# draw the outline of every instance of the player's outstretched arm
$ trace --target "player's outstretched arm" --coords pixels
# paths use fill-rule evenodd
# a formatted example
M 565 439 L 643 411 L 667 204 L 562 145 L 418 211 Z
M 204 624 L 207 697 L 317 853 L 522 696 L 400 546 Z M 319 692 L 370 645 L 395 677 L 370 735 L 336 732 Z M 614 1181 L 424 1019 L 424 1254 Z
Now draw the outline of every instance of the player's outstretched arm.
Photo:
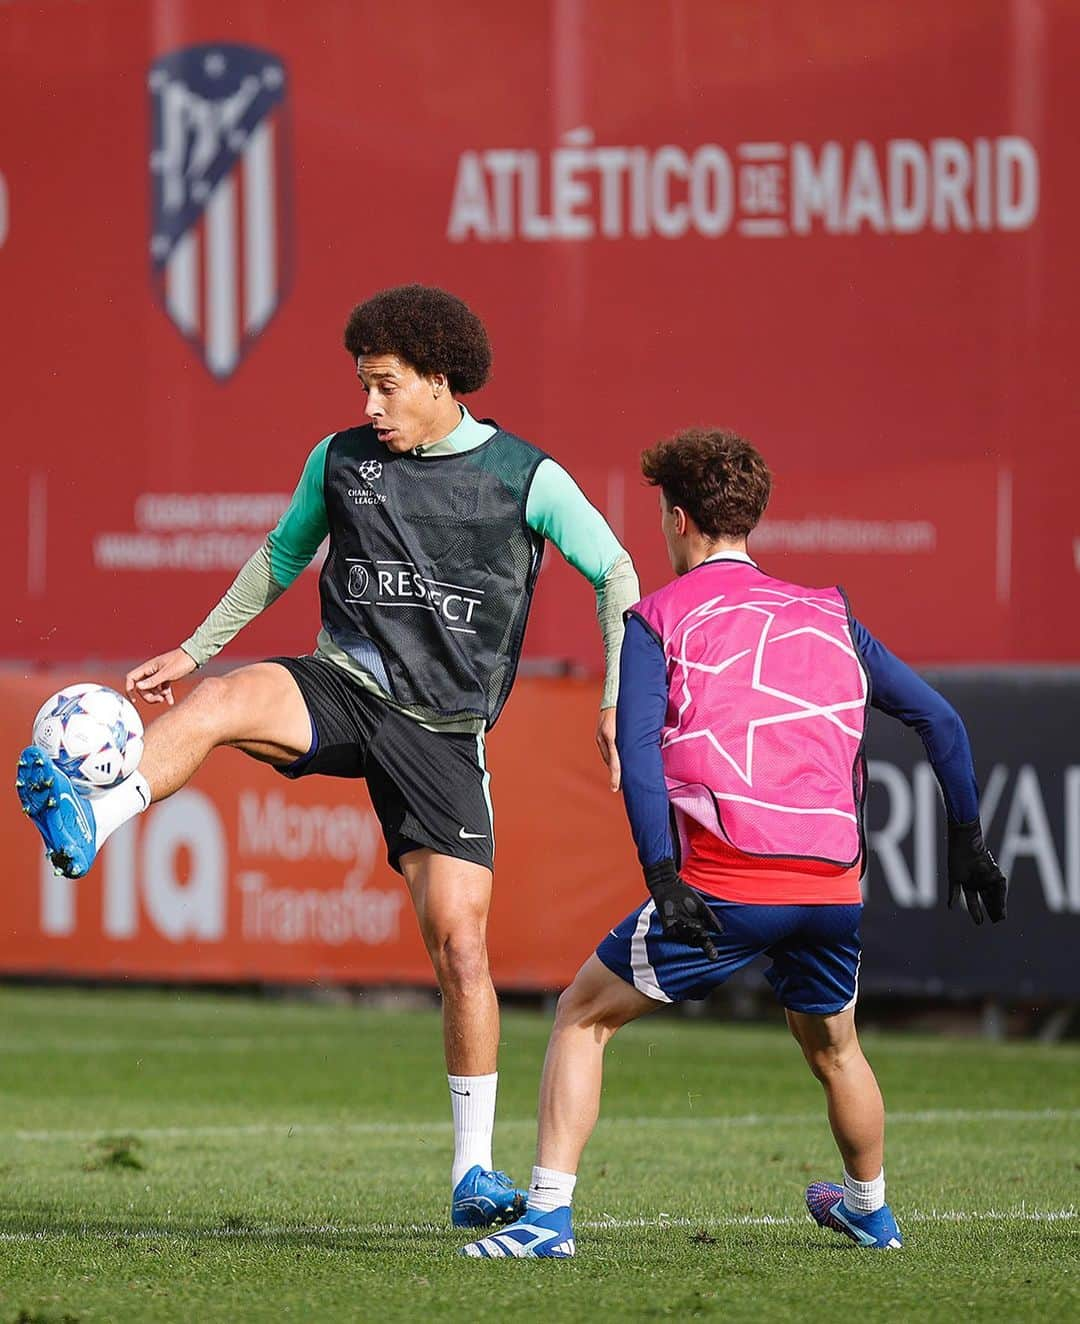
M 605 676 L 596 736 L 597 745 L 609 773 L 609 788 L 618 791 L 621 780 L 620 760 L 616 744 L 616 705 L 618 693 L 619 659 L 625 611 L 639 599 L 640 592 L 632 561 L 599 511 L 593 507 L 568 473 L 550 457 L 538 466 L 528 493 L 526 519 L 530 527 L 555 545 L 568 562 L 593 585 L 597 599 L 597 616 L 603 640 L 605 659 Z
M 271 544 L 269 540 L 247 560 L 223 597 L 188 639 L 182 642 L 181 649 L 200 667 L 224 648 L 240 630 L 276 600 L 287 588 L 274 574 Z
M 972 922 L 980 926 L 986 914 L 994 924 L 1005 919 L 1008 883 L 984 842 L 979 814 L 978 791 L 969 739 L 963 721 L 947 700 L 872 636 L 857 620 L 853 622 L 853 639 L 871 679 L 873 706 L 918 731 L 943 794 L 947 812 L 947 848 L 948 908 L 952 908 L 962 890 Z
M 203 622 L 178 648 L 150 659 L 128 673 L 126 681 L 127 692 L 147 702 L 173 704 L 172 682 L 183 678 L 217 654 L 247 624 L 273 602 L 287 589 L 312 559 L 327 531 L 323 480 L 326 452 L 332 437 L 325 438 L 311 451 L 289 505 L 273 531 L 242 567 L 228 590 Z
M 180 647 L 150 659 L 127 674 L 126 685 L 128 694 L 151 703 L 174 703 L 171 683 L 187 675 L 214 656 L 248 623 L 286 590 L 273 574 L 271 546 L 269 540 L 253 554 L 241 569 L 223 597 L 195 631 Z
M 596 589 L 596 612 L 602 635 L 605 657 L 605 672 L 597 735 L 598 746 L 609 771 L 609 788 L 614 792 L 621 788 L 621 764 L 616 741 L 617 728 L 616 711 L 619 687 L 619 659 L 623 639 L 625 612 L 641 597 L 638 581 L 631 559 L 626 553 L 621 553 L 605 571 Z
M 177 648 L 167 653 L 153 657 L 128 672 L 125 679 L 125 689 L 130 699 L 141 699 L 148 704 L 165 703 L 171 706 L 175 702 L 172 690 L 172 682 L 188 675 L 196 669 L 196 661 L 182 648 Z
M 609 771 L 609 789 L 613 792 L 618 792 L 621 784 L 621 765 L 616 742 L 616 707 L 601 707 L 599 716 L 596 737 L 598 747 L 602 758 Z

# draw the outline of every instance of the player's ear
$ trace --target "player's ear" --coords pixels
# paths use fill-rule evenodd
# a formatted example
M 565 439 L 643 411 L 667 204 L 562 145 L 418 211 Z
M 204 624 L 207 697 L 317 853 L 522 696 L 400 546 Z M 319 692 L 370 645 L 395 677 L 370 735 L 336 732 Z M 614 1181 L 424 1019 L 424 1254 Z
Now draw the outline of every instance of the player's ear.
M 674 518 L 676 531 L 680 537 L 685 536 L 688 526 L 688 517 L 686 511 L 682 508 L 678 506 L 673 506 L 672 513 Z
M 446 374 L 442 373 L 437 373 L 429 376 L 429 380 L 434 398 L 438 399 L 444 394 L 449 392 L 449 383 Z

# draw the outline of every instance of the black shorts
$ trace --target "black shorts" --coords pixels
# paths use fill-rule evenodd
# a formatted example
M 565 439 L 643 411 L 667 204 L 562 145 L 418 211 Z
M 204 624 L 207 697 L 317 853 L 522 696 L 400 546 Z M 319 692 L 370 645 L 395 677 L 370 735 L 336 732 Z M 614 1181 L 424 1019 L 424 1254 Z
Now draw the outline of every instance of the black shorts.
M 418 848 L 429 848 L 441 854 L 493 868 L 493 821 L 483 735 L 433 732 L 366 691 L 336 664 L 316 656 L 268 658 L 287 669 L 296 681 L 308 709 L 312 726 L 312 747 L 305 756 L 277 770 L 291 779 L 314 774 L 365 779 L 387 846 L 389 864 L 400 872 L 400 856 Z

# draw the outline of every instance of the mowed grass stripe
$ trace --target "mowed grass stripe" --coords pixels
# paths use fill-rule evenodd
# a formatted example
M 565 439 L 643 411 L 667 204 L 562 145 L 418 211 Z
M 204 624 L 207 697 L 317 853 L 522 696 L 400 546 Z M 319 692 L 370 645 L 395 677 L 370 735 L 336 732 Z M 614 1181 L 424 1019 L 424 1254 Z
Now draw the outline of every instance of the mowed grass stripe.
M 449 1121 L 401 1122 L 378 1121 L 318 1123 L 254 1123 L 245 1125 L 145 1126 L 126 1122 L 115 1126 L 95 1129 L 61 1129 L 0 1131 L 0 1141 L 42 1142 L 94 1141 L 121 1129 L 144 1139 L 222 1138 L 226 1139 L 350 1135 L 446 1135 L 453 1129 Z M 931 1125 L 958 1122 L 997 1122 L 1016 1123 L 1080 1121 L 1080 1109 L 929 1109 L 887 1112 L 889 1125 Z M 670 1117 L 650 1115 L 602 1118 L 599 1125 L 606 1129 L 625 1127 L 705 1127 L 728 1128 L 809 1125 L 823 1122 L 823 1112 Z M 499 1130 L 535 1127 L 535 1119 L 499 1118 Z
M 123 1234 L 127 1240 L 159 1240 L 163 1238 L 227 1240 L 245 1239 L 271 1241 L 295 1235 L 347 1237 L 373 1234 L 431 1236 L 461 1239 L 469 1233 L 444 1223 L 424 1223 L 406 1224 L 374 1222 L 346 1225 L 291 1223 L 274 1226 L 199 1228 L 163 1225 L 159 1227 L 139 1229 Z M 610 1218 L 575 1220 L 576 1230 L 611 1231 L 665 1229 L 816 1226 L 809 1215 L 767 1214 L 733 1216 Z M 903 1215 L 904 1224 L 990 1222 L 1055 1223 L 1080 1219 L 1077 1208 L 1043 1210 L 1020 1208 L 1009 1210 L 908 1210 Z M 116 1237 L 115 1231 L 101 1232 L 89 1223 L 77 1229 L 45 1227 L 33 1230 L 0 1232 L 0 1242 L 19 1243 L 92 1238 L 96 1236 Z

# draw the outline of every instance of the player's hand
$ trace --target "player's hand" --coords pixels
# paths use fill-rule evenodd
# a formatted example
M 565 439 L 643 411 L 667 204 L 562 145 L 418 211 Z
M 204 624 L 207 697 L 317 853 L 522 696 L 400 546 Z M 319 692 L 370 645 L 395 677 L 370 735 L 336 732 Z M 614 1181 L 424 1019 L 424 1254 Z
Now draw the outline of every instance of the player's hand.
M 962 888 L 969 914 L 976 925 L 983 924 L 984 908 L 992 923 L 998 923 L 1006 918 L 1007 881 L 983 841 L 981 823 L 976 819 L 966 824 L 948 823 L 947 863 L 949 888 L 948 907 L 952 908 Z
M 665 934 L 676 940 L 698 948 L 711 960 L 719 960 L 713 936 L 723 932 L 723 927 L 703 896 L 677 876 L 673 860 L 669 858 L 644 869 L 645 879 L 658 911 Z
M 621 767 L 616 745 L 616 709 L 611 707 L 600 710 L 596 739 L 602 757 L 609 770 L 609 787 L 612 792 L 618 791 L 621 783 Z
M 171 706 L 175 702 L 172 690 L 172 682 L 188 675 L 196 669 L 196 661 L 180 647 L 167 653 L 150 659 L 128 672 L 125 678 L 125 690 L 130 699 L 139 698 L 150 704 L 163 702 Z

